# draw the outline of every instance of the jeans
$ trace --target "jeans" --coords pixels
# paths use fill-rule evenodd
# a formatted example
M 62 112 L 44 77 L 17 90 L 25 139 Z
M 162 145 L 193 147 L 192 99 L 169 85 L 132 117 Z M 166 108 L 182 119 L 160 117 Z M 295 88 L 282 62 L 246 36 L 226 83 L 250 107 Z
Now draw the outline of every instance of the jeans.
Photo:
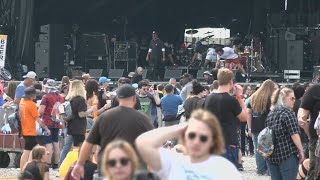
M 60 157 L 59 166 L 60 166 L 70 150 L 71 150 L 73 142 L 73 139 L 71 135 L 67 135 L 66 131 L 66 127 L 64 131 L 65 132 L 64 135 L 65 135 L 64 140 L 64 145 L 60 153 Z
M 249 153 L 250 151 L 250 154 L 254 154 L 254 150 L 252 137 L 248 136 L 248 138 L 245 133 L 246 129 L 246 124 L 248 123 L 244 122 L 241 122 L 240 126 L 241 128 L 241 134 L 240 132 L 241 136 L 241 150 L 242 154 L 248 153 L 246 154 L 248 155 Z M 249 146 L 249 149 L 246 149 L 246 140 L 247 138 L 247 142 Z M 249 152 L 248 152 L 245 151 L 249 150 Z
M 307 180 L 315 180 L 320 179 L 320 171 L 319 173 L 320 165 L 320 158 L 319 158 L 315 156 L 315 152 L 317 141 L 316 137 L 309 140 L 309 153 L 310 163 L 308 175 Z
M 260 174 L 264 174 L 267 170 L 268 169 L 265 158 L 259 154 L 259 152 L 257 150 L 258 145 L 257 144 L 258 142 L 257 141 L 259 133 L 253 133 L 252 136 L 255 152 L 255 156 L 257 169 L 257 173 Z
M 239 149 L 238 146 L 234 146 L 234 147 L 230 145 L 226 145 L 226 153 L 222 156 L 224 157 L 230 161 L 230 162 L 234 164 L 237 169 L 239 167 L 238 156 Z
M 269 170 L 271 178 L 271 180 L 292 180 L 296 179 L 298 171 L 299 164 L 299 160 L 297 156 L 297 154 L 292 154 L 288 159 L 284 161 L 279 164 L 274 164 L 267 160 L 267 163 Z

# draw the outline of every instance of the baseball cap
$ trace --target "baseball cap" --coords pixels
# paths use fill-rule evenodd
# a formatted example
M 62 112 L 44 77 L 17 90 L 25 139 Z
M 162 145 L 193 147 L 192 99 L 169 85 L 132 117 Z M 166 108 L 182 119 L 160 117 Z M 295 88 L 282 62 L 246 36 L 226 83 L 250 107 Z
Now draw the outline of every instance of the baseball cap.
M 203 75 L 207 75 L 212 76 L 212 75 L 209 71 L 205 71 L 204 73 L 203 71 Z
M 100 77 L 99 79 L 99 83 L 101 83 L 110 82 L 111 80 L 112 79 L 107 79 L 109 78 L 102 76 L 104 77 Z
M 135 88 L 128 84 L 127 84 L 120 86 L 117 91 L 117 95 L 119 99 L 121 99 L 131 97 L 136 95 Z
M 26 78 L 32 79 L 36 79 L 36 75 L 37 76 L 35 72 L 34 71 L 30 71 L 25 75 L 23 76 L 24 80 Z

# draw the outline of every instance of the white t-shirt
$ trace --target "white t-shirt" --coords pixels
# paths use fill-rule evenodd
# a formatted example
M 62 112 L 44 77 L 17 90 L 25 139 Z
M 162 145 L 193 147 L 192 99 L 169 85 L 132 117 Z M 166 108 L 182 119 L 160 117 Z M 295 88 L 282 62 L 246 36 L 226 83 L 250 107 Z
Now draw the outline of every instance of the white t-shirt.
M 225 59 L 234 59 L 238 58 L 238 55 L 235 53 L 233 48 L 228 47 L 224 47 L 223 49 L 224 53 L 220 56 L 220 58 Z
M 212 62 L 216 62 L 217 60 L 217 55 L 214 48 L 209 48 L 206 56 L 206 60 L 210 60 Z
M 188 179 L 197 180 L 243 180 L 241 175 L 233 164 L 226 159 L 220 156 L 211 155 L 208 160 L 198 163 L 191 163 L 188 156 L 183 155 L 167 149 L 161 148 L 160 149 L 161 165 L 161 169 L 158 173 L 161 179 L 166 180 L 184 180 Z

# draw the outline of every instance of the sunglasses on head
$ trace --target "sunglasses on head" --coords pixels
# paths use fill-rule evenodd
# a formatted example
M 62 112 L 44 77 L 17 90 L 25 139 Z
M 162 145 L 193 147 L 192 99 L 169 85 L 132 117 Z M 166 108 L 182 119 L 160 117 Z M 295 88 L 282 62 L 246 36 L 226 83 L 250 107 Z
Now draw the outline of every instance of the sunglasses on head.
M 189 132 L 187 136 L 189 140 L 193 140 L 197 137 L 199 136 L 199 138 L 202 143 L 206 143 L 208 140 L 208 136 L 204 135 L 199 135 L 194 132 Z
M 111 159 L 107 161 L 107 164 L 111 167 L 115 167 L 118 162 L 120 162 L 121 166 L 127 166 L 130 160 L 129 158 L 121 158 L 117 160 L 115 159 Z

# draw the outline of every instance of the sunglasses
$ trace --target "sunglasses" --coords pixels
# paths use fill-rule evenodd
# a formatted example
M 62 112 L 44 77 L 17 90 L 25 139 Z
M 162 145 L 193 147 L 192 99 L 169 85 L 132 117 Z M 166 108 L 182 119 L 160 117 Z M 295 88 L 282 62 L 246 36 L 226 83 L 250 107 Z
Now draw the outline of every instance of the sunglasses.
M 129 158 L 120 158 L 119 160 L 113 159 L 108 160 L 107 162 L 108 166 L 113 167 L 115 167 L 118 162 L 120 162 L 121 166 L 127 166 L 130 160 Z
M 192 132 L 190 132 L 187 136 L 189 140 L 193 140 L 198 136 L 199 136 L 199 138 L 202 143 L 206 143 L 208 140 L 208 136 L 204 135 L 198 135 L 196 133 Z

